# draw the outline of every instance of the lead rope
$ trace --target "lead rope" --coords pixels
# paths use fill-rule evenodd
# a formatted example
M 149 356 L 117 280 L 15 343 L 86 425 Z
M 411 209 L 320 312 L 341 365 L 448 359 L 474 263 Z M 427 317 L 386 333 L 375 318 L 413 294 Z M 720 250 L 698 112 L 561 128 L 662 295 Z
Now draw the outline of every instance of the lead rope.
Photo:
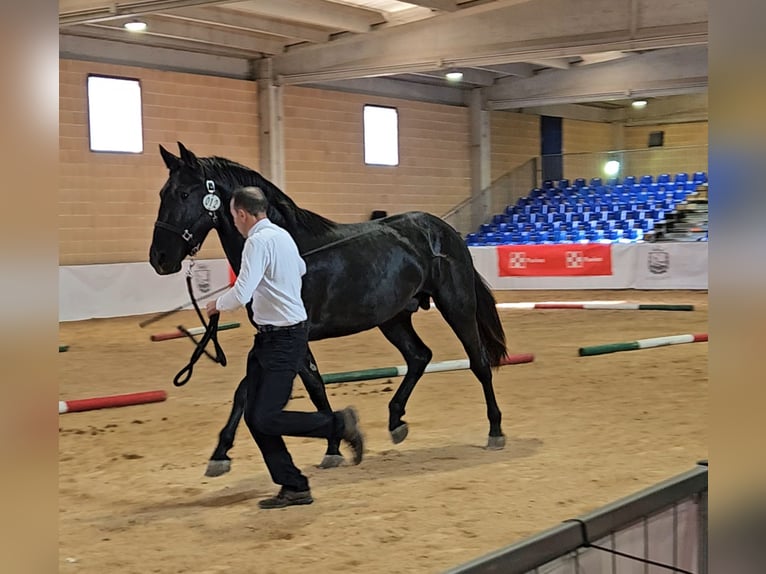
M 220 314 L 213 315 L 208 322 L 206 322 L 194 295 L 192 283 L 192 269 L 194 265 L 194 260 L 192 259 L 188 268 L 186 278 L 187 289 L 196 313 L 203 326 L 205 327 L 205 332 L 199 341 L 187 330 L 182 326 L 178 326 L 179 330 L 193 341 L 196 346 L 189 363 L 174 377 L 173 384 L 178 387 L 186 384 L 190 379 L 192 375 L 194 366 L 199 359 L 203 354 L 216 363 L 221 364 L 224 368 L 227 364 L 227 359 L 217 339 L 218 327 Z M 211 340 L 215 348 L 216 355 L 212 356 L 205 348 Z

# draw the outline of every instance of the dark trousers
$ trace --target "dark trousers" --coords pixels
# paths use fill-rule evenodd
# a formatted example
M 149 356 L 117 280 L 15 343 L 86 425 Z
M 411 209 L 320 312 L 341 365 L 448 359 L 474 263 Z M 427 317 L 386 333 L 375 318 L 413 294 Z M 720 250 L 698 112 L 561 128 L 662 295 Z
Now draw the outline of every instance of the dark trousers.
M 334 438 L 342 431 L 342 420 L 339 413 L 321 412 L 299 412 L 283 410 L 290 398 L 294 379 L 305 358 L 307 350 L 307 328 L 261 332 L 256 335 L 253 347 L 248 355 L 247 366 L 248 391 L 244 419 L 263 456 L 266 465 L 274 482 L 289 490 L 303 491 L 309 488 L 307 479 L 294 464 L 283 440 L 283 436 Z

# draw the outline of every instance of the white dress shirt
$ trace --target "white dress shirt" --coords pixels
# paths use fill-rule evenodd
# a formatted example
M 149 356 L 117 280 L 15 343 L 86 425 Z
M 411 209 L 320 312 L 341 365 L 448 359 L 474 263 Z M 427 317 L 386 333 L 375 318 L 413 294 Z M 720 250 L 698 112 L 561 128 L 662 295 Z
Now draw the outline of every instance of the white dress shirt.
M 216 306 L 219 311 L 230 311 L 245 305 L 252 299 L 253 321 L 259 325 L 289 326 L 308 319 L 301 297 L 302 277 L 306 271 L 306 266 L 294 241 L 287 231 L 271 222 L 267 217 L 259 221 L 249 230 L 243 250 L 241 269 L 233 287 L 217 299 Z

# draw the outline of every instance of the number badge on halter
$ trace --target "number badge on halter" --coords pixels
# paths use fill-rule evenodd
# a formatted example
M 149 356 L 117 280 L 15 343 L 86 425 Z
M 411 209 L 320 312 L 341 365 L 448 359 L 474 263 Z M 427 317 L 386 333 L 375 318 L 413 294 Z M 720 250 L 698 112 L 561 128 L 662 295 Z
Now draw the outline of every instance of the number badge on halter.
M 215 183 L 211 180 L 207 180 L 206 185 L 208 193 L 203 197 L 203 207 L 211 213 L 215 218 L 215 212 L 221 207 L 221 200 L 216 192 Z

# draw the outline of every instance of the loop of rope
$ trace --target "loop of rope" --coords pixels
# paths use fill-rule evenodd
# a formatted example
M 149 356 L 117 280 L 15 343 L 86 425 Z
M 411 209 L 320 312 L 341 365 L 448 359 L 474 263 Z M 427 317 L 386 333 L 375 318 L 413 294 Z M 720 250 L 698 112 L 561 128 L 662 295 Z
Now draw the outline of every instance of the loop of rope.
M 199 341 L 187 330 L 181 326 L 177 327 L 196 344 L 195 349 L 188 364 L 174 377 L 173 384 L 178 387 L 186 384 L 190 379 L 192 375 L 194 366 L 199 359 L 203 354 L 216 363 L 218 363 L 225 367 L 227 363 L 226 357 L 217 339 L 218 325 L 220 314 L 212 315 L 209 322 L 206 322 L 194 296 L 192 284 L 191 264 L 186 277 L 187 289 L 196 313 L 203 326 L 205 327 L 205 332 Z M 206 347 L 211 340 L 215 348 L 216 355 L 212 356 L 209 352 L 206 351 Z
M 668 570 L 674 572 L 682 574 L 694 574 L 694 573 L 674 566 L 629 554 L 619 551 L 594 544 L 590 542 L 587 531 L 587 526 L 584 521 L 577 519 L 568 519 L 563 522 L 573 522 L 579 524 L 581 529 L 583 541 L 582 545 L 587 548 L 591 548 L 613 554 L 621 557 Z

